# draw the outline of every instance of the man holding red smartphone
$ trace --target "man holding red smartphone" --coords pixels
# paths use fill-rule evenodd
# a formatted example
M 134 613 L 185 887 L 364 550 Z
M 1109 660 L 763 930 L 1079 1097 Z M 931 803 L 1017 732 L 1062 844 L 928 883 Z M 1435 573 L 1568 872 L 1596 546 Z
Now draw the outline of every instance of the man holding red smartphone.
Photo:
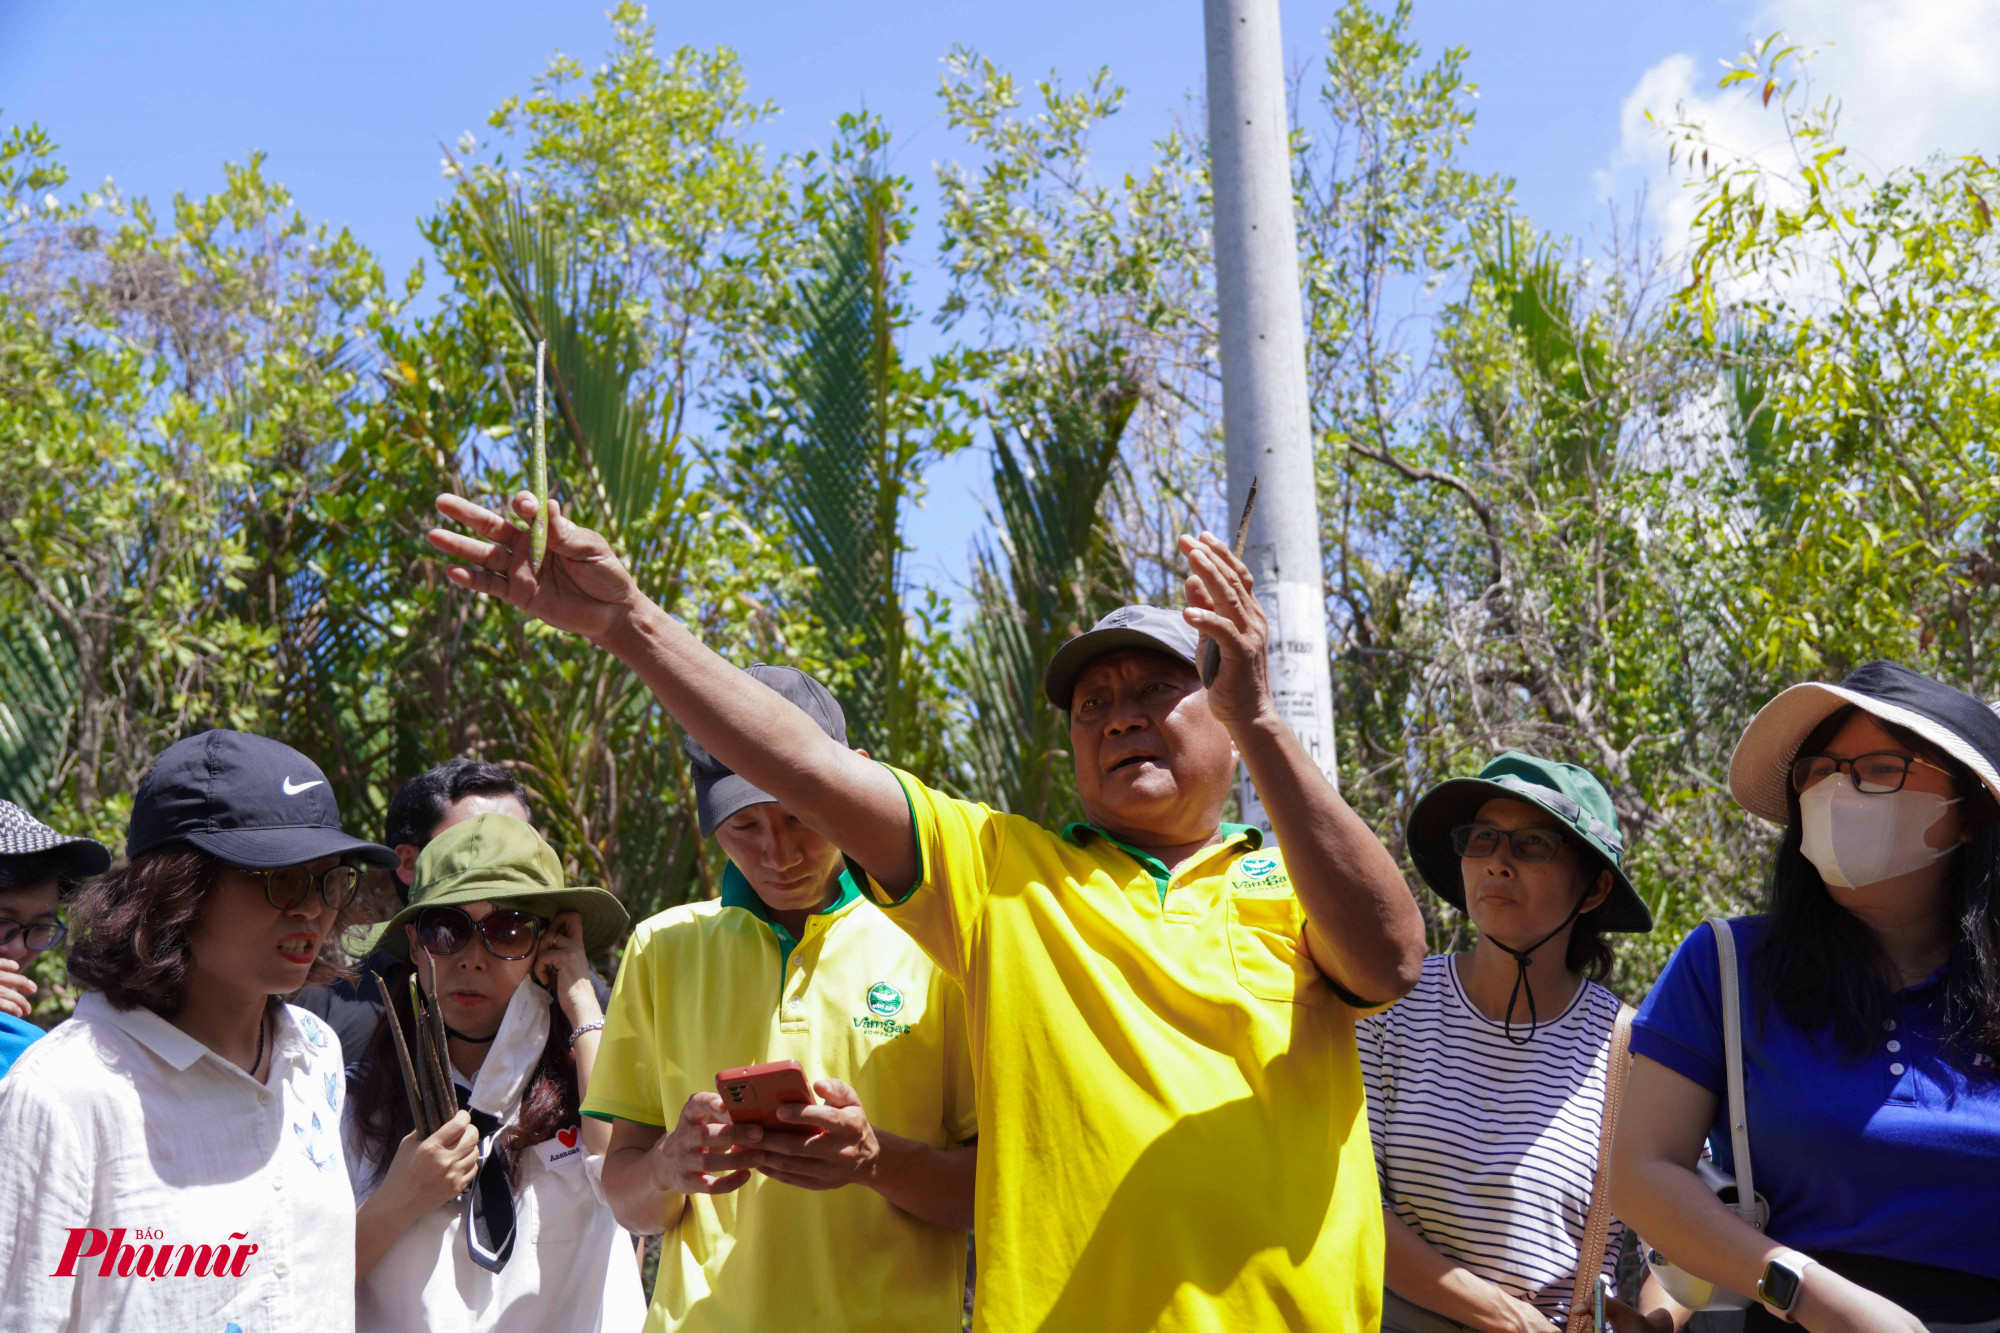
M 630 1230 L 666 1234 L 647 1330 L 802 1328 L 876 1330 L 958 1327 L 973 1203 L 976 1112 L 962 991 L 862 894 L 836 846 L 691 740 L 699 825 L 728 855 L 717 900 L 674 907 L 635 928 L 618 975 L 584 1112 L 614 1124 L 602 1179 L 615 1215 Z M 846 749 L 845 718 L 830 692 L 800 670 L 758 665 L 747 674 L 815 722 L 822 739 Z
M 982 1259 L 974 1325 L 997 1330 L 1366 1329 L 1379 1322 L 1384 1243 L 1354 1032 L 1356 1016 L 1402 997 L 1419 978 L 1425 943 L 1421 915 L 1393 857 L 1331 785 L 1281 716 L 1266 664 L 1266 622 L 1247 567 L 1214 535 L 1181 539 L 1190 570 L 1185 611 L 1124 607 L 1058 651 L 1043 678 L 1044 694 L 1066 714 L 1084 820 L 1056 830 L 947 796 L 835 743 L 785 698 L 730 666 L 641 594 L 603 538 L 553 513 L 548 562 L 537 572 L 507 518 L 448 495 L 439 510 L 477 535 L 432 530 L 433 545 L 464 562 L 450 577 L 591 640 L 628 663 L 692 737 L 844 852 L 891 915 L 965 989 L 978 1082 L 982 1157 L 974 1214 Z M 1284 853 L 1220 819 L 1239 760 L 1253 779 Z M 1217 645 L 1220 668 L 1206 687 L 1196 665 L 1199 636 Z M 536 502 L 524 493 L 513 510 L 532 519 Z

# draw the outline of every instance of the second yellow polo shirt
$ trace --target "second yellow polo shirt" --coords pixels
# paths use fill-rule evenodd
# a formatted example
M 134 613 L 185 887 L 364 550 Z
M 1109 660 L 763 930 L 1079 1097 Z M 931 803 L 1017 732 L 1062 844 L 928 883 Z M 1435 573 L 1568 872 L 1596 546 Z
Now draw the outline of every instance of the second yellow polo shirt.
M 1021 818 L 949 798 L 892 769 L 908 798 L 922 862 L 921 882 L 901 901 L 869 882 L 868 891 L 966 990 L 982 1126 L 975 1227 L 980 1250 L 975 1326 L 1001 1333 L 1375 1329 L 1380 1319 L 1382 1220 L 1354 1034 L 1354 1017 L 1303 950 L 1303 916 L 1280 856 L 1242 826 L 1174 870 L 1084 824 L 1053 832 Z
M 752 888 L 732 864 L 725 872 L 721 899 L 669 909 L 636 927 L 617 977 L 583 1113 L 671 1128 L 692 1093 L 712 1090 L 719 1070 L 790 1058 L 812 1079 L 835 1077 L 854 1087 L 875 1127 L 939 1148 L 972 1139 L 977 1129 L 962 993 L 844 874 L 836 903 L 810 918 L 799 940 L 769 920 Z M 723 1196 L 695 1195 L 665 1242 L 646 1333 L 767 1333 L 772 1330 L 891 1331 L 959 1328 L 965 1268 L 965 1235 L 918 1220 L 862 1186 L 809 1192 L 754 1174 L 740 1190 Z

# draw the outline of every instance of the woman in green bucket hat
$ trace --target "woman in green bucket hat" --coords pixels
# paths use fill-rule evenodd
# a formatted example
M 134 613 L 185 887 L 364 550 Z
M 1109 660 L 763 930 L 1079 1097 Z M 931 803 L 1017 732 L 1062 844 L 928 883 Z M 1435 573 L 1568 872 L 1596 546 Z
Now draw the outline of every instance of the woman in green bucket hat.
M 407 906 L 386 922 L 347 940 L 350 953 L 386 952 L 396 960 L 384 977 L 392 1004 L 350 1074 L 344 1131 L 357 1203 L 357 1323 L 372 1330 L 561 1328 L 638 1330 L 646 1304 L 634 1255 L 602 1197 L 600 1171 L 610 1126 L 579 1117 L 603 1022 L 586 959 L 617 944 L 630 923 L 623 906 L 606 890 L 568 884 L 557 856 L 529 824 L 506 814 L 482 814 L 444 830 L 421 851 Z M 442 1012 L 458 1113 L 425 1140 L 414 1129 L 390 1021 L 398 1022 L 412 1054 L 418 1052 L 411 978 Z
M 1604 933 L 1650 931 L 1652 915 L 1623 872 L 1624 845 L 1610 797 L 1594 775 L 1579 767 L 1507 751 L 1473 777 L 1447 780 L 1424 794 L 1410 814 L 1406 840 L 1417 871 L 1433 891 L 1472 920 L 1478 939 L 1468 951 L 1427 958 L 1418 987 L 1394 1007 L 1361 1022 L 1357 1033 L 1384 1209 L 1386 1252 L 1384 1333 L 1591 1328 L 1597 1278 L 1614 1271 L 1623 1229 L 1609 1215 L 1598 1169 L 1608 1090 L 1622 1085 L 1622 1049 L 1616 1081 L 1609 1074 L 1631 1013 L 1600 983 L 1613 961 Z M 1672 1329 L 1674 1310 L 1650 1279 L 1636 1309 L 1607 1299 L 1608 1322 L 1621 1333 Z

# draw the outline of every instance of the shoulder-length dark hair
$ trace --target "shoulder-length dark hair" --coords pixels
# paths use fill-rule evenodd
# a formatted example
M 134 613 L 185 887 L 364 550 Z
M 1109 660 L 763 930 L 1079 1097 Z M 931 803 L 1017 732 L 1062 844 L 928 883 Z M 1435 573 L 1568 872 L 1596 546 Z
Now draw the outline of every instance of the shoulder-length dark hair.
M 1769 919 L 1757 957 L 1765 1007 L 1775 1004 L 1794 1025 L 1807 1032 L 1831 1030 L 1837 1044 L 1853 1057 L 1871 1051 L 1895 1008 L 1893 968 L 1870 928 L 1831 897 L 1817 869 L 1802 853 L 1799 796 L 1787 783 L 1788 822 L 1774 861 L 1766 902 Z M 1961 808 L 1970 839 L 1953 854 L 1945 904 L 1946 926 L 1955 936 L 1943 979 L 1943 1016 L 1947 1048 L 1968 1065 L 1973 1055 L 1984 1054 L 2000 1062 L 2000 902 L 1996 902 L 1996 878 L 2000 878 L 2000 804 L 1965 766 L 1905 729 L 1875 719 L 1882 728 L 1912 752 L 1950 772 L 1965 800 Z M 1802 742 L 1798 754 L 1817 753 L 1857 711 L 1851 706 L 1831 715 Z
M 383 975 L 391 1002 L 390 1015 L 378 1021 L 351 1076 L 349 1095 L 361 1152 L 373 1163 L 372 1184 L 381 1183 L 400 1140 L 414 1128 L 388 1023 L 390 1016 L 402 1026 L 405 1041 L 414 1045 L 415 1022 L 408 988 L 415 969 L 406 961 L 396 961 Z M 549 1032 L 539 1064 L 525 1092 L 514 1124 L 501 1133 L 499 1148 L 506 1154 L 510 1172 L 517 1171 L 521 1154 L 530 1146 L 552 1139 L 560 1130 L 580 1120 L 580 1098 L 570 1044 L 572 1024 L 552 996 Z
M 147 853 L 84 884 L 72 903 L 77 925 L 69 946 L 67 966 L 73 984 L 99 992 L 118 1010 L 145 1008 L 169 1019 L 179 1013 L 193 960 L 190 938 L 204 901 L 219 883 L 226 862 L 185 844 L 174 844 Z M 315 962 L 307 983 L 321 983 L 344 975 L 344 969 L 323 956 Z

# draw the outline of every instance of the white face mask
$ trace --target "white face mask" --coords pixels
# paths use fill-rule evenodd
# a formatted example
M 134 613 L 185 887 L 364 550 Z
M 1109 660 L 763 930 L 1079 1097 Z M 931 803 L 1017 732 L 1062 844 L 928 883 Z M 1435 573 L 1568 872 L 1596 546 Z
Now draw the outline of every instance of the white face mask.
M 1829 886 L 1854 889 L 1917 871 L 1955 850 L 1957 844 L 1935 849 L 1924 838 L 1948 808 L 1960 800 L 1908 789 L 1886 794 L 1869 794 L 1858 791 L 1843 771 L 1816 783 L 1799 796 L 1802 830 L 1801 851 Z

